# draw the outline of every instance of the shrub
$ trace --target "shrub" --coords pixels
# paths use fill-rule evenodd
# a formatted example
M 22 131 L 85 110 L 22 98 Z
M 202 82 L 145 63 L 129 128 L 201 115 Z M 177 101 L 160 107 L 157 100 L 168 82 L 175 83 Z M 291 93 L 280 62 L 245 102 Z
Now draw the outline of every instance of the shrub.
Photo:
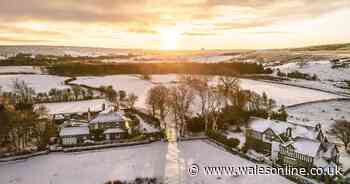
M 234 138 L 227 139 L 226 136 L 223 135 L 214 131 L 208 131 L 208 137 L 209 137 L 227 146 L 231 148 L 234 148 L 238 146 L 240 142 L 238 139 Z
M 163 183 L 156 178 L 141 177 L 137 177 L 136 179 L 128 181 L 123 181 L 119 180 L 109 181 L 105 182 L 105 184 L 159 184 Z
M 234 148 L 237 147 L 240 143 L 239 139 L 235 138 L 231 138 L 227 140 L 227 145 Z
M 197 133 L 199 132 L 203 132 L 205 128 L 204 118 L 197 116 L 199 117 L 194 117 L 188 120 L 187 123 L 187 129 L 191 132 Z
M 316 74 L 315 74 L 312 76 L 306 73 L 304 73 L 297 71 L 292 71 L 294 72 L 287 73 L 287 77 L 292 78 L 300 79 L 311 80 L 317 80 L 318 78 Z

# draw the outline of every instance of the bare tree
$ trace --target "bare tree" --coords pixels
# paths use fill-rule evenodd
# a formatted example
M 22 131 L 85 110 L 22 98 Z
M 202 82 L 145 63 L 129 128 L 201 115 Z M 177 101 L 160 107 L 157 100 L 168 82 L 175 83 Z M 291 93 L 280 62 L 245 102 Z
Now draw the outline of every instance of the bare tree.
M 221 76 L 220 78 L 219 76 L 219 81 L 218 88 L 224 97 L 226 97 L 227 101 L 226 99 L 225 105 L 228 106 L 228 101 L 230 97 L 234 93 L 238 90 L 239 90 L 239 82 L 240 82 L 238 78 L 233 76 Z
M 88 88 L 87 92 L 87 96 L 88 98 L 92 98 L 94 95 L 93 90 L 89 88 Z
M 348 145 L 350 142 L 350 122 L 345 120 L 339 120 L 337 121 L 336 121 L 332 128 L 333 128 L 333 132 L 334 132 L 336 137 L 342 141 L 347 151 Z
M 79 97 L 82 93 L 82 88 L 81 90 L 80 86 L 73 86 L 72 89 L 75 99 L 76 100 L 78 100 Z
M 150 89 L 147 94 L 146 103 L 148 106 L 149 107 L 151 108 L 152 116 L 156 116 L 157 105 L 158 95 L 156 88 L 157 87 L 154 87 Z
M 134 106 L 138 98 L 139 97 L 134 94 L 135 93 L 130 93 L 129 95 L 128 93 L 127 104 L 128 104 L 128 108 L 132 109 L 133 107 L 134 109 Z
M 176 129 L 181 133 L 179 134 L 183 136 L 185 133 L 186 121 L 186 117 L 190 115 L 190 106 L 194 99 L 194 94 L 193 90 L 186 85 L 184 84 L 180 84 L 171 88 L 170 87 L 170 91 L 171 99 L 169 105 L 171 106 L 175 121 Z
M 195 76 L 191 78 L 187 78 L 187 84 L 195 91 L 198 96 L 200 100 L 201 112 L 201 114 L 205 122 L 205 131 L 207 131 L 209 120 L 210 107 L 209 106 L 209 99 L 212 95 L 212 91 L 211 91 L 209 82 L 211 81 L 212 77 L 208 76 L 200 75 L 202 76 Z
M 17 102 L 24 105 L 33 104 L 33 98 L 35 94 L 35 93 L 34 89 L 28 86 L 24 81 L 20 81 L 16 79 L 13 84 L 13 88 L 14 92 L 17 96 L 19 101 Z
M 111 101 L 109 102 L 113 103 L 117 110 L 119 110 L 120 104 L 120 103 L 117 91 L 114 90 L 112 86 L 104 87 L 102 86 L 101 88 L 104 92 L 108 101 Z
M 208 97 L 208 112 L 207 112 L 212 122 L 212 129 L 215 130 L 217 129 L 217 123 L 221 113 L 221 110 L 226 102 L 226 101 L 225 97 L 221 94 L 217 88 L 212 88 L 209 90 Z M 207 131 L 208 129 L 207 124 L 205 130 Z
M 164 122 L 166 114 L 167 114 L 168 110 L 168 106 L 169 90 L 166 86 L 162 85 L 157 85 L 149 90 L 146 102 L 151 107 L 152 115 L 155 116 L 156 116 L 156 111 L 159 111 L 159 115 L 160 119 L 164 125 L 166 125 Z

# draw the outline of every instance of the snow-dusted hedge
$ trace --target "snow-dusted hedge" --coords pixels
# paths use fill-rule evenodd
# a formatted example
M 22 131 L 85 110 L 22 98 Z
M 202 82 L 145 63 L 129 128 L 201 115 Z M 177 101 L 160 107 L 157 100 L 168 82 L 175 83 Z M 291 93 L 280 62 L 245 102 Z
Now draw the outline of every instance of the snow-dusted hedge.
M 119 180 L 109 181 L 105 182 L 105 184 L 161 184 L 162 182 L 158 180 L 160 179 L 154 178 L 136 178 L 135 180 L 129 181 L 123 181 Z

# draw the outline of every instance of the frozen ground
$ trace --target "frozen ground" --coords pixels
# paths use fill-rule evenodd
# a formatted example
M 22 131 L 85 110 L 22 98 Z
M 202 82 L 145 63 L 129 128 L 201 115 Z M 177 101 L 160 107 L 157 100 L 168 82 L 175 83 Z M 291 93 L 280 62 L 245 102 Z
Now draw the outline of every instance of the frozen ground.
M 78 84 L 83 84 L 94 87 L 98 87 L 102 85 L 112 85 L 114 89 L 119 90 L 124 90 L 129 93 L 135 93 L 139 98 L 135 106 L 141 107 L 145 107 L 145 103 L 147 92 L 150 89 L 157 83 L 162 83 L 168 85 L 177 80 L 177 75 L 171 74 L 169 75 L 153 75 L 151 81 L 143 80 L 135 75 L 115 75 L 100 77 L 78 77 L 77 81 L 72 82 Z M 241 79 L 241 86 L 245 89 L 249 89 L 261 94 L 265 92 L 271 97 L 275 99 L 278 105 L 284 104 L 285 105 L 291 105 L 305 102 L 336 98 L 340 97 L 340 96 L 317 91 L 308 89 L 284 85 L 245 79 Z
M 104 99 L 94 99 L 96 100 L 91 100 L 77 101 L 69 102 L 49 103 L 37 104 L 37 106 L 42 105 L 46 107 L 48 111 L 49 114 L 53 114 L 70 113 L 81 113 L 88 112 L 89 107 L 90 109 L 90 111 L 94 112 L 98 111 L 102 111 L 102 108 L 103 104 L 106 104 L 106 108 L 108 108 L 108 106 L 109 102 L 108 102 Z
M 137 95 L 138 99 L 136 103 L 136 106 L 140 107 L 144 107 L 145 102 L 146 98 L 147 92 L 150 89 L 154 86 L 151 81 L 143 80 L 139 78 L 135 75 L 110 75 L 112 76 L 96 77 L 78 77 L 76 81 L 73 81 L 73 83 L 80 84 L 84 84 L 93 87 L 99 87 L 103 85 L 108 86 L 108 85 L 112 85 L 115 90 L 123 90 L 127 92 L 128 93 L 133 93 Z
M 319 61 L 315 62 L 308 62 L 304 67 L 300 67 L 295 63 L 289 63 L 282 65 L 274 67 L 275 69 L 279 68 L 282 72 L 286 72 L 299 71 L 303 73 L 307 73 L 311 75 L 316 74 L 320 80 L 315 81 L 311 81 L 299 79 L 292 79 L 289 81 L 284 81 L 284 83 L 294 84 L 297 85 L 319 89 L 340 93 L 348 93 L 350 92 L 346 89 L 339 88 L 334 85 L 338 82 L 341 82 L 346 80 L 350 80 L 350 68 L 340 68 L 332 69 L 330 61 Z
M 336 120 L 341 119 L 350 120 L 350 100 L 339 101 L 333 100 L 333 101 L 314 103 L 302 105 L 294 107 L 287 108 L 288 115 L 289 113 L 288 121 L 294 122 L 301 123 L 314 126 L 318 123 L 321 123 L 322 127 L 327 131 Z
M 55 153 L 26 160 L 7 163 L 0 163 L 0 183 L 5 184 L 50 183 L 54 184 L 56 183 L 75 184 L 79 183 L 90 184 L 101 184 L 108 180 L 122 179 L 132 179 L 136 177 L 156 177 L 163 178 L 165 174 L 166 164 L 168 152 L 174 150 L 168 149 L 168 143 L 157 142 L 149 145 L 144 145 L 85 152 L 75 153 Z M 288 184 L 292 182 L 278 175 L 262 176 L 251 176 L 245 175 L 237 177 L 224 176 L 220 177 L 216 176 L 205 176 L 201 169 L 198 176 L 189 176 L 187 170 L 192 163 L 196 163 L 200 166 L 218 166 L 222 165 L 243 166 L 255 166 L 255 164 L 249 161 L 228 153 L 214 146 L 202 141 L 190 141 L 177 144 L 178 148 L 176 153 L 179 157 L 181 164 L 180 171 L 173 171 L 179 174 L 180 183 L 223 184 L 233 183 L 238 184 Z
M 315 89 L 318 89 L 331 92 L 338 94 L 344 95 L 348 95 L 350 94 L 350 90 L 348 89 L 346 89 L 340 88 L 334 85 L 337 83 L 330 81 L 322 81 L 316 80 L 318 81 L 313 81 L 297 79 L 290 79 L 290 81 L 283 81 L 283 83 L 288 84 L 296 85 L 298 86 L 307 87 Z
M 0 74 L 9 73 L 13 74 L 16 73 L 25 73 L 38 74 L 42 74 L 42 69 L 41 71 L 40 67 L 27 66 L 0 66 Z
M 316 62 L 309 62 L 304 66 L 300 68 L 296 63 L 290 63 L 275 67 L 275 68 L 279 68 L 282 72 L 291 72 L 297 70 L 303 73 L 313 74 L 317 75 L 319 79 L 324 80 L 341 81 L 350 79 L 350 68 L 342 68 L 332 69 L 331 67 L 331 63 L 328 61 L 318 61 Z
M 177 81 L 178 80 L 178 76 L 180 75 L 174 74 L 169 74 L 165 75 L 152 75 L 151 77 L 151 81 L 154 83 L 164 83 L 162 84 L 169 83 L 173 83 Z
M 54 88 L 61 89 L 68 88 L 71 86 L 64 85 L 64 80 L 68 79 L 67 77 L 63 77 L 50 75 L 34 75 L 28 74 L 30 75 L 25 74 L 27 75 L 0 75 L 0 86 L 2 86 L 2 90 L 5 91 L 12 91 L 13 89 L 13 83 L 16 79 L 20 81 L 24 81 L 26 83 L 31 87 L 37 92 L 47 92 L 51 89 Z
M 311 101 L 315 101 L 328 99 L 339 98 L 340 96 L 327 93 L 314 90 L 297 87 L 279 84 L 270 83 L 266 82 L 252 80 L 246 79 L 241 79 L 241 83 L 240 83 L 243 89 L 248 89 L 256 92 L 260 94 L 264 92 L 269 96 L 269 97 L 274 99 L 278 105 L 282 105 L 282 104 L 287 106 Z

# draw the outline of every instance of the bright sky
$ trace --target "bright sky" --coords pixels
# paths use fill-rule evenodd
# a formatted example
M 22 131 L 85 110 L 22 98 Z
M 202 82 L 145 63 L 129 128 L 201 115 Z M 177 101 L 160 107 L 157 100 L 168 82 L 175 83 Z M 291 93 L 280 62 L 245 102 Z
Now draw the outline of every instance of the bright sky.
M 181 1 L 171 0 L 39 0 L 0 0 L 0 45 L 26 45 L 30 44 L 51 45 L 87 46 L 96 47 L 160 49 L 249 49 L 280 48 L 322 44 L 350 42 L 350 26 L 349 22 L 350 12 L 350 0 L 185 0 Z

